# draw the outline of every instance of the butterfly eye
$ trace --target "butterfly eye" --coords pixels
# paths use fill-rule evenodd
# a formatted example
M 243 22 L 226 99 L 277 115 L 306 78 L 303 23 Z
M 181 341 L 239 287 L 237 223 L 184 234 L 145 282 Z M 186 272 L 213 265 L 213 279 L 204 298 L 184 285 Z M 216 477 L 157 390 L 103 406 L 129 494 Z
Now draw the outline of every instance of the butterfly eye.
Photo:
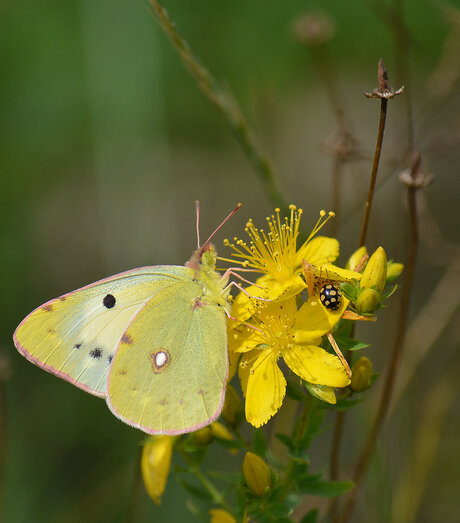
M 104 298 L 103 301 L 103 305 L 107 308 L 109 309 L 114 307 L 116 302 L 116 301 L 115 297 L 111 294 L 107 294 Z

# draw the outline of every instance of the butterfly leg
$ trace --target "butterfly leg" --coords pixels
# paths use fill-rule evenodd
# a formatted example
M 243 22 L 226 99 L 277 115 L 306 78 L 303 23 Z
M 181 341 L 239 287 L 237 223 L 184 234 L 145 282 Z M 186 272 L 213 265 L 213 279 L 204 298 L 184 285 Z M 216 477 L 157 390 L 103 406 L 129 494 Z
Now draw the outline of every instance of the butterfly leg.
M 266 302 L 272 302 L 272 300 L 254 296 L 250 294 L 240 285 L 236 282 L 232 281 L 225 287 L 224 292 L 232 286 L 236 287 L 238 289 L 250 298 Z
M 226 311 L 226 312 L 228 319 L 229 319 L 236 322 L 241 325 L 243 325 L 253 330 L 255 330 L 263 334 L 265 332 L 264 331 L 255 326 L 240 320 L 230 315 L 228 311 Z
M 257 285 L 250 281 L 244 278 L 239 274 L 235 271 L 237 270 L 241 270 L 237 268 L 230 268 L 225 271 L 225 272 L 221 277 L 222 279 L 231 276 L 237 277 L 238 278 L 242 281 L 249 284 L 249 285 L 262 289 L 262 287 L 258 285 Z M 247 272 L 251 271 L 253 270 L 249 270 Z

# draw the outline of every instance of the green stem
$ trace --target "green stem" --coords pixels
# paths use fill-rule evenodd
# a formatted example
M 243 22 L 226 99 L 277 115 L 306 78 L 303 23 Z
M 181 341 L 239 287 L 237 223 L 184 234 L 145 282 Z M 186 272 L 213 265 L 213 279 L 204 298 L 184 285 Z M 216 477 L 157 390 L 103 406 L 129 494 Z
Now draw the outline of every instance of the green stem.
M 269 158 L 263 150 L 254 133 L 250 127 L 233 95 L 203 66 L 193 53 L 188 43 L 180 33 L 176 26 L 159 0 L 149 0 L 153 12 L 161 27 L 182 59 L 186 67 L 197 83 L 203 93 L 224 115 L 235 137 L 258 174 L 264 186 L 268 197 L 272 203 L 278 207 L 288 216 L 289 208 L 285 201 L 278 186 L 275 170 Z
M 209 479 L 200 469 L 196 468 L 192 468 L 191 471 L 206 490 L 212 498 L 214 503 L 221 506 L 227 510 L 228 512 L 232 513 L 232 510 L 229 506 L 225 500 L 225 496 L 219 491 Z
M 306 394 L 304 400 L 302 412 L 300 418 L 297 423 L 294 429 L 293 434 L 293 443 L 296 448 L 299 445 L 304 435 L 307 424 L 312 411 L 313 411 L 314 403 L 310 395 Z M 291 457 L 286 467 L 285 481 L 285 485 L 286 491 L 289 487 L 291 482 L 292 476 L 294 472 L 296 461 L 295 459 Z

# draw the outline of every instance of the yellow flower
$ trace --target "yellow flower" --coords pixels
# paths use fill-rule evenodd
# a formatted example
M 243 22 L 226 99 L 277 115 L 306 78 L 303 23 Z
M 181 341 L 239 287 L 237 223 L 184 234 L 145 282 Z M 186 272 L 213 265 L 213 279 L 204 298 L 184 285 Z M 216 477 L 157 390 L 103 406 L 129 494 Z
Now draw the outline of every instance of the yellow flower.
M 279 410 L 285 395 L 286 381 L 276 361 L 282 357 L 287 366 L 297 375 L 304 380 L 315 385 L 323 385 L 329 387 L 345 387 L 351 382 L 339 358 L 320 347 L 322 336 L 329 332 L 341 317 L 346 305 L 345 300 L 336 311 L 331 312 L 321 305 L 317 296 L 308 299 L 297 311 L 296 298 L 291 298 L 257 306 L 259 310 L 253 317 L 252 329 L 247 326 L 238 346 L 233 349 L 242 354 L 239 371 L 242 388 L 246 399 L 245 410 L 247 421 L 256 427 L 263 425 Z
M 141 471 L 145 487 L 149 495 L 158 506 L 161 502 L 161 497 L 165 489 L 171 464 L 172 450 L 175 436 L 153 436 L 143 446 L 141 461 Z
M 251 312 L 249 308 L 251 303 L 248 295 L 273 300 L 281 296 L 285 298 L 298 294 L 307 286 L 301 276 L 302 270 L 302 260 L 306 259 L 308 263 L 318 266 L 332 262 L 339 256 L 339 243 L 335 238 L 321 237 L 313 238 L 316 234 L 334 214 L 330 212 L 326 217 L 326 211 L 321 211 L 319 219 L 310 235 L 300 248 L 296 248 L 302 211 L 291 204 L 290 209 L 290 216 L 282 220 L 279 209 L 275 209 L 275 214 L 267 218 L 268 230 L 258 229 L 250 219 L 246 225 L 245 229 L 250 238 L 249 244 L 235 237 L 234 244 L 225 239 L 225 245 L 231 246 L 233 259 L 219 259 L 239 264 L 244 268 L 263 274 L 257 279 L 256 284 L 246 288 L 247 294 L 240 293 L 235 300 L 232 312 L 243 321 L 251 316 Z

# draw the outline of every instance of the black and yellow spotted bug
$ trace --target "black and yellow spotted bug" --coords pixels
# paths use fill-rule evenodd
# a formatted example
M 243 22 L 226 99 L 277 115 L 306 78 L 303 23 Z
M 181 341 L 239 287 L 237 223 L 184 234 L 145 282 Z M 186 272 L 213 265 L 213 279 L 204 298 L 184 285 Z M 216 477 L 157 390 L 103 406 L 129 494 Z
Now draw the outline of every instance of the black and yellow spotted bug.
M 337 287 L 331 284 L 327 284 L 322 286 L 319 292 L 320 299 L 322 304 L 328 309 L 332 311 L 336 310 L 340 307 L 342 294 Z

